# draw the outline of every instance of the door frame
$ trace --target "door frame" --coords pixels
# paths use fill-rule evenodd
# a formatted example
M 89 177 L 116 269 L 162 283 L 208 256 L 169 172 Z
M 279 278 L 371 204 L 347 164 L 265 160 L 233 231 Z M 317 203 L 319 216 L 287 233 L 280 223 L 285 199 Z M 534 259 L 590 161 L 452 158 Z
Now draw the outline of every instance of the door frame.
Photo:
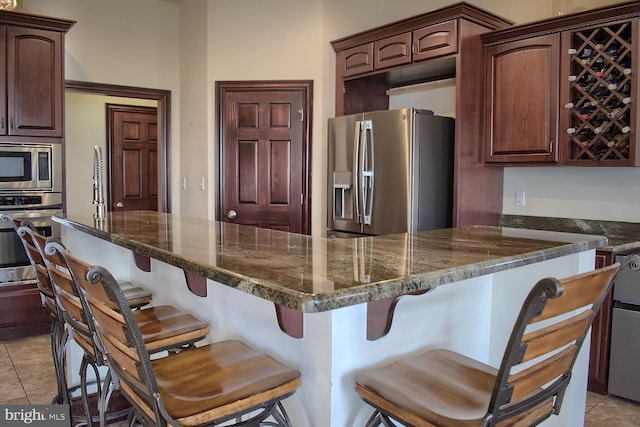
M 169 183 L 171 182 L 170 130 L 171 108 L 171 91 L 165 90 L 136 87 L 79 81 L 65 80 L 65 91 L 72 91 L 82 93 L 129 98 L 157 100 L 158 129 L 158 212 L 171 213 L 171 195 Z
M 224 100 L 227 92 L 248 91 L 272 91 L 277 90 L 302 91 L 303 93 L 306 116 L 303 123 L 302 147 L 303 153 L 302 190 L 303 194 L 302 209 L 302 232 L 309 235 L 311 231 L 311 162 L 313 103 L 313 80 L 259 80 L 257 81 L 215 81 L 215 100 L 218 113 L 216 119 L 216 124 L 218 131 L 216 141 L 216 152 L 218 156 L 218 175 L 216 216 L 220 222 L 224 216 L 222 209 L 224 202 L 224 191 L 225 186 L 224 173 L 224 148 L 222 142 L 224 138 L 224 125 L 227 113 Z

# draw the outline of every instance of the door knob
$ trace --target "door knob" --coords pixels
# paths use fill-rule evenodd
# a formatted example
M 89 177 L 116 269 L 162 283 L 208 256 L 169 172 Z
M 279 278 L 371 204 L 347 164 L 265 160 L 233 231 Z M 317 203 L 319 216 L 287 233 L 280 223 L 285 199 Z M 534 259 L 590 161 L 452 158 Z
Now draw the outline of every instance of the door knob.
M 115 208 L 123 208 L 124 206 L 124 204 L 120 201 L 118 202 L 117 202 L 115 206 L 117 207 Z
M 227 215 L 229 219 L 235 219 L 237 215 L 236 211 L 232 210 L 230 210 Z

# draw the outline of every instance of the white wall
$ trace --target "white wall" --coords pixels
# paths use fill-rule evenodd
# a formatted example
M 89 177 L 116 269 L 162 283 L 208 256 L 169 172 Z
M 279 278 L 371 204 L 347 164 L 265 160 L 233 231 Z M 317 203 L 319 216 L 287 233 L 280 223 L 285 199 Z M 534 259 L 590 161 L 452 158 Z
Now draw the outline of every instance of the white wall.
M 179 208 L 175 202 L 173 212 L 205 218 L 213 218 L 216 197 L 213 178 L 218 168 L 214 153 L 214 138 L 213 130 L 214 116 L 210 108 L 209 101 L 213 102 L 213 83 L 207 74 L 208 59 L 207 0 L 185 0 L 180 8 L 180 101 L 179 105 L 182 122 L 180 128 L 180 160 L 174 159 L 174 182 L 178 181 L 177 191 L 180 195 Z M 206 183 L 204 191 L 199 188 L 199 181 L 204 178 Z

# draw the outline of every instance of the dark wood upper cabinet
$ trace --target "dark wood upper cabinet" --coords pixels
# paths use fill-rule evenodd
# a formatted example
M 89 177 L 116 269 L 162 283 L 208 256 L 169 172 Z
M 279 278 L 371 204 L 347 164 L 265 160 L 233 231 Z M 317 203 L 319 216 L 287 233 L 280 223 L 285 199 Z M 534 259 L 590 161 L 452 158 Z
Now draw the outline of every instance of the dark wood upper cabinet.
M 22 137 L 47 137 L 57 140 L 63 138 L 64 114 L 64 101 L 63 97 L 64 79 L 64 35 L 73 25 L 74 21 L 9 12 L 0 12 L 0 33 L 2 34 L 0 60 L 3 64 L 0 76 L 0 139 L 9 140 L 18 140 Z
M 434 81 L 455 78 L 455 119 L 453 213 L 452 223 L 457 226 L 476 224 L 499 225 L 502 206 L 502 169 L 484 165 L 483 137 L 479 131 L 483 128 L 484 56 L 480 34 L 512 25 L 509 21 L 469 4 L 459 3 L 333 41 L 332 45 L 336 53 L 335 116 L 389 109 L 389 89 Z
M 337 62 L 342 66 L 341 75 L 345 77 L 348 77 L 373 71 L 373 43 L 368 43 L 366 44 L 347 49 L 340 52 L 337 58 Z
M 487 162 L 557 162 L 559 158 L 558 153 L 558 117 L 559 95 L 558 86 L 559 64 L 559 34 L 554 34 L 493 46 L 487 49 L 486 71 L 487 79 L 485 147 Z
M 412 37 L 413 41 L 413 61 L 416 62 L 431 59 L 441 56 L 449 55 L 457 53 L 458 45 L 458 40 L 457 19 L 448 21 L 432 25 L 413 31 Z
M 640 166 L 640 153 L 637 146 L 638 100 L 638 65 L 640 1 L 633 1 L 499 30 L 482 35 L 488 78 L 485 94 L 486 104 L 485 137 L 486 161 L 490 163 L 532 164 L 549 163 L 579 166 Z
M 374 69 L 378 70 L 393 67 L 399 66 L 411 63 L 412 59 L 411 52 L 411 33 L 403 33 L 397 35 L 391 36 L 374 42 Z

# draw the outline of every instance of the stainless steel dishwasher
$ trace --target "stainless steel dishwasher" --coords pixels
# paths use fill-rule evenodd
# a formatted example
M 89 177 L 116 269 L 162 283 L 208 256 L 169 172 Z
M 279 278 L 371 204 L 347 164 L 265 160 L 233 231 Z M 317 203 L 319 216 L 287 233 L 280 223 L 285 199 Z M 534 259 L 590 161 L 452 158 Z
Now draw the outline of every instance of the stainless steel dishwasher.
M 614 284 L 613 295 L 614 302 L 613 307 L 610 357 L 608 393 L 636 401 L 640 401 L 640 272 L 627 267 L 619 273 Z

